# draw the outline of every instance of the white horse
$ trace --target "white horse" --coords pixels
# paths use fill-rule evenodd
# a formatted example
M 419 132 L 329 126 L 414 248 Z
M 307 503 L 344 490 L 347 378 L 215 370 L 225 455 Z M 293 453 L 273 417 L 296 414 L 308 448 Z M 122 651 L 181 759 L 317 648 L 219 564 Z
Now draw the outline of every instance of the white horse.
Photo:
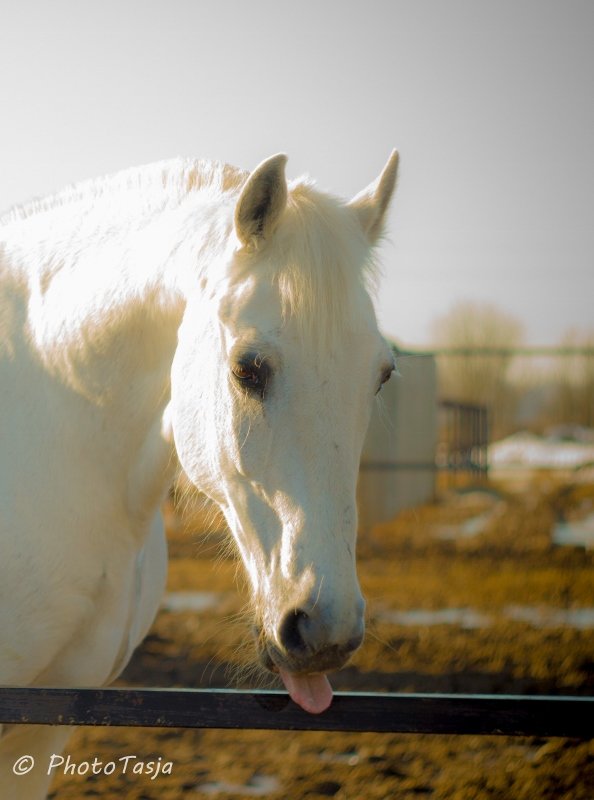
M 346 204 L 322 192 L 305 179 L 286 184 L 284 155 L 273 155 L 250 174 L 224 164 L 179 160 L 126 171 L 11 210 L 0 227 L 0 685 L 104 686 L 119 674 L 154 620 L 165 584 L 166 550 L 160 504 L 173 476 L 173 448 L 191 481 L 220 505 L 250 578 L 258 653 L 263 666 L 279 674 L 294 701 L 313 714 L 325 710 L 333 697 L 326 673 L 343 665 L 364 638 L 364 607 L 355 568 L 356 486 L 359 459 L 374 397 L 393 369 L 393 355 L 380 335 L 368 291 L 374 251 L 395 184 L 398 158 L 394 151 L 378 180 Z M 5 726 L 0 743 L 0 784 L 3 798 L 38 798 L 46 794 L 48 757 L 63 748 L 70 729 L 35 726 Z M 35 757 L 37 765 L 28 776 L 14 776 L 11 765 L 24 753 Z

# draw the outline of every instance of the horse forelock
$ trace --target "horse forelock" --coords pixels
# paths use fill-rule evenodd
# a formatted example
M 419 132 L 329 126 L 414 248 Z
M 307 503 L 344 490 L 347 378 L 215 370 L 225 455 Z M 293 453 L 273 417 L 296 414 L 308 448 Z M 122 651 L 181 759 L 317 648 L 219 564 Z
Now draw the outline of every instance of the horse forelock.
M 286 211 L 274 235 L 262 254 L 265 278 L 278 288 L 284 322 L 290 320 L 298 326 L 302 338 L 322 339 L 329 343 L 341 338 L 347 328 L 355 329 L 369 305 L 362 299 L 375 292 L 377 272 L 373 251 L 369 246 L 356 217 L 342 201 L 318 190 L 309 181 L 302 179 L 290 185 Z

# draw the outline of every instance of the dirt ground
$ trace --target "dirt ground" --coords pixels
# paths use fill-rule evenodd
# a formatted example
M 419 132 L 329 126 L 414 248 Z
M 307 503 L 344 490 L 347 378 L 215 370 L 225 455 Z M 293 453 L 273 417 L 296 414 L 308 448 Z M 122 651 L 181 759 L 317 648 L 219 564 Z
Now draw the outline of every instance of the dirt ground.
M 368 604 L 368 631 L 364 645 L 348 667 L 333 676 L 333 687 L 342 690 L 558 694 L 594 695 L 594 550 L 552 544 L 554 521 L 580 518 L 594 512 L 594 486 L 538 482 L 521 497 L 502 490 L 449 492 L 435 504 L 403 513 L 359 538 L 359 573 Z M 75 765 L 96 758 L 107 763 L 134 754 L 139 762 L 160 762 L 160 773 L 152 777 L 118 769 L 111 775 L 56 775 L 50 797 L 57 799 L 124 797 L 137 800 L 192 798 L 336 798 L 340 800 L 385 800 L 427 797 L 436 800 L 553 800 L 594 800 L 594 743 L 562 739 L 196 730 L 178 729 L 80 728 L 65 748 Z M 205 687 L 277 686 L 250 668 L 253 653 L 247 620 L 242 612 L 247 596 L 238 566 L 215 522 L 209 535 L 204 534 L 204 516 L 190 509 L 185 524 L 172 501 L 166 507 L 170 548 L 169 592 L 210 592 L 216 596 L 216 605 L 196 610 L 174 610 L 167 602 L 119 683 L 125 685 Z

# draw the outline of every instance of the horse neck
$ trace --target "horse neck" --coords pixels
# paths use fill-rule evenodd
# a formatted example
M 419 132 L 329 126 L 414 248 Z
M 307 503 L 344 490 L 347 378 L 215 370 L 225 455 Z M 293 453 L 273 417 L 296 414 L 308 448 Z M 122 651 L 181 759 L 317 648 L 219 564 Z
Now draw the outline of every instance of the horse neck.
M 215 261 L 226 243 L 220 233 L 213 235 L 213 229 L 224 229 L 216 203 L 199 201 L 195 210 L 181 208 L 149 220 L 139 220 L 131 231 L 111 230 L 88 238 L 80 251 L 68 247 L 62 252 L 57 248 L 50 259 L 42 259 L 34 249 L 27 254 L 33 264 L 29 313 L 34 345 L 46 371 L 60 383 L 115 418 L 137 420 L 142 430 L 153 424 L 168 403 L 170 370 L 177 343 L 177 333 L 191 287 L 196 290 L 210 263 Z M 49 274 L 48 263 L 62 263 L 62 267 Z
M 107 231 L 98 215 L 88 226 L 83 219 L 75 230 L 63 224 L 64 216 L 25 219 L 0 228 L 0 299 L 9 306 L 3 332 L 7 329 L 7 342 L 0 344 L 0 383 L 12 389 L 1 393 L 2 406 L 15 411 L 17 420 L 31 418 L 43 430 L 44 452 L 53 454 L 51 464 L 68 463 L 80 453 L 81 468 L 92 472 L 94 482 L 116 487 L 113 496 L 127 488 L 126 507 L 139 512 L 158 502 L 171 461 L 171 445 L 163 435 L 170 392 L 170 371 L 177 344 L 177 333 L 190 291 L 200 287 L 201 275 L 227 244 L 222 233 L 229 225 L 217 205 L 208 200 L 194 213 L 191 208 L 137 220 L 133 226 L 111 225 Z M 63 214 L 74 218 L 79 212 L 71 206 Z M 10 425 L 10 415 L 3 418 Z

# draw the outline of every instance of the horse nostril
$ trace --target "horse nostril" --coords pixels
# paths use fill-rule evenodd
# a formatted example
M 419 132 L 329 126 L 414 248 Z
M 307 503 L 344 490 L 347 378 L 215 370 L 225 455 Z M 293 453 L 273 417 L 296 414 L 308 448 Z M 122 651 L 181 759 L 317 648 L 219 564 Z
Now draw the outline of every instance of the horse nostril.
M 358 649 L 362 643 L 364 638 L 364 632 L 361 632 L 354 637 L 348 640 L 345 646 L 345 651 L 350 653 Z
M 280 651 L 279 655 L 294 670 L 310 672 L 340 668 L 344 662 L 359 646 L 363 640 L 364 628 L 362 619 L 356 621 L 352 627 L 345 624 L 337 624 L 328 613 L 324 616 L 317 608 L 309 613 L 301 608 L 292 608 L 281 617 L 275 639 Z
M 302 632 L 302 626 L 308 618 L 307 613 L 301 610 L 296 609 L 289 612 L 285 617 L 280 626 L 279 633 L 279 641 L 283 648 L 289 653 L 295 653 L 306 649 L 306 644 Z

